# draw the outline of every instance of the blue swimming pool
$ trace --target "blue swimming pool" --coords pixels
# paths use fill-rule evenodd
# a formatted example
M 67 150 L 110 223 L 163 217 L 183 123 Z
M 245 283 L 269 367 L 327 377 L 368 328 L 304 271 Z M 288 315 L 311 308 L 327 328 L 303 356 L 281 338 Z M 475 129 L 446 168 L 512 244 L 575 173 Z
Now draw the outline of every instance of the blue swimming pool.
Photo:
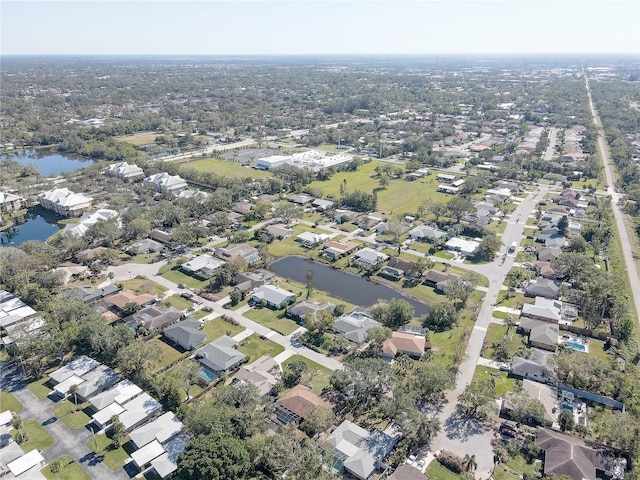
M 570 348 L 577 351 L 582 351 L 582 352 L 586 351 L 586 349 L 584 345 L 578 343 L 572 342 L 565 342 L 565 346 L 566 345 Z
M 208 383 L 209 383 L 218 378 L 218 375 L 214 372 L 206 368 L 202 368 L 199 372 L 200 377 Z

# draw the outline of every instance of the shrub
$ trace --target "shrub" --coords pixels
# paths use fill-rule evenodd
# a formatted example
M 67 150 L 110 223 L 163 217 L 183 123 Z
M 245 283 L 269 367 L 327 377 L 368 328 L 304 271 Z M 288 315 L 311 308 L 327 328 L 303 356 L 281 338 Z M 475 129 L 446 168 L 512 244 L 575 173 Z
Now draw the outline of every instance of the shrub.
M 448 469 L 458 474 L 462 473 L 464 469 L 463 466 L 463 459 L 457 455 L 452 452 L 443 450 L 438 454 L 437 458 L 438 462 Z

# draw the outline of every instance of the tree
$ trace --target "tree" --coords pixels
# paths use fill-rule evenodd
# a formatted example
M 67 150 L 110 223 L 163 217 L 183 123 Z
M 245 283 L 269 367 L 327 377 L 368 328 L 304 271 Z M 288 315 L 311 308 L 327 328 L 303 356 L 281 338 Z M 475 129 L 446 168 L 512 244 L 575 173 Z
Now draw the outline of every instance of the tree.
M 111 417 L 112 431 L 111 437 L 112 439 L 112 444 L 114 449 L 119 449 L 122 445 L 125 438 L 127 434 L 126 430 L 124 426 L 120 420 L 118 415 L 114 415 Z
M 432 304 L 429 312 L 425 318 L 424 325 L 437 332 L 445 331 L 453 327 L 457 322 L 460 313 L 453 303 L 447 302 Z
M 310 437 L 312 437 L 327 430 L 334 422 L 335 416 L 332 411 L 326 408 L 316 406 L 311 409 L 300 425 L 300 429 Z
M 560 426 L 561 431 L 565 432 L 566 431 L 570 431 L 574 429 L 575 423 L 573 412 L 566 409 L 562 409 L 557 419 Z
M 68 393 L 69 391 L 69 394 L 73 395 L 74 399 L 74 403 L 75 407 L 74 406 L 74 411 L 77 411 L 77 395 L 79 388 L 80 387 L 76 384 L 72 384 L 69 388 Z
M 382 346 L 383 342 L 392 336 L 392 332 L 389 328 L 381 326 L 376 326 L 368 330 L 365 337 L 365 342 L 369 343 L 366 353 L 372 357 L 379 357 L 382 353 Z
M 401 248 L 402 244 L 401 239 L 402 235 L 406 232 L 405 222 L 401 215 L 395 215 L 387 221 L 387 233 L 391 238 L 392 244 L 396 246 L 398 257 L 401 253 Z
M 473 211 L 474 208 L 472 203 L 468 199 L 458 196 L 456 196 L 450 200 L 447 204 L 447 213 L 450 217 L 455 218 L 458 223 L 467 214 Z
M 190 388 L 199 380 L 199 375 L 200 365 L 192 360 L 189 359 L 179 363 L 172 371 L 175 378 L 185 393 L 186 399 L 190 400 Z
M 331 386 L 346 396 L 348 405 L 347 409 L 355 414 L 366 411 L 370 405 L 378 403 L 384 394 L 390 392 L 395 378 L 394 372 L 389 364 L 377 358 L 355 358 L 344 363 L 344 369 L 334 371 L 330 379 Z
M 305 271 L 306 284 L 306 288 L 307 290 L 306 297 L 307 301 L 313 291 L 314 269 L 309 269 Z
M 371 311 L 374 317 L 374 319 L 389 327 L 397 327 L 406 324 L 413 318 L 415 311 L 414 307 L 410 303 L 403 299 L 393 299 L 387 302 L 380 300 L 376 304 L 371 307 Z
M 438 221 L 440 217 L 447 214 L 448 208 L 447 204 L 438 201 L 434 201 L 427 207 L 430 213 L 435 216 L 435 222 L 439 222 Z
M 483 234 L 483 238 L 478 247 L 474 253 L 475 257 L 481 260 L 485 260 L 489 261 L 494 259 L 496 254 L 499 250 L 502 244 L 495 233 L 487 230 Z
M 286 388 L 290 388 L 298 384 L 301 380 L 302 376 L 306 371 L 308 367 L 306 363 L 302 360 L 293 360 L 287 364 L 283 376 L 283 382 Z
M 327 310 L 320 310 L 316 312 L 308 312 L 305 316 L 305 326 L 312 335 L 316 335 L 320 337 L 332 327 L 334 322 L 334 317 Z
M 223 287 L 230 284 L 232 280 L 233 276 L 231 272 L 227 267 L 223 266 L 224 267 L 217 268 L 211 277 L 211 286 L 216 285 L 220 287 Z
M 429 399 L 435 395 L 455 386 L 455 377 L 448 368 L 439 362 L 418 362 L 413 371 L 413 381 L 419 395 L 427 399 Z
M 277 206 L 274 213 L 274 217 L 278 218 L 288 226 L 293 220 L 302 218 L 303 212 L 301 208 L 289 202 L 287 202 Z
M 226 267 L 233 277 L 239 273 L 244 272 L 248 267 L 248 263 L 246 259 L 242 256 L 236 255 L 226 260 Z
M 49 464 L 49 468 L 51 472 L 55 474 L 57 479 L 59 479 L 59 473 L 61 472 L 62 468 L 62 462 L 58 459 L 55 460 Z
M 463 392 L 458 398 L 460 405 L 468 416 L 477 418 L 484 417 L 488 410 L 494 405 L 495 393 L 495 380 L 492 378 L 490 379 L 478 381 L 468 384 Z
M 526 390 L 525 390 L 512 394 L 509 400 L 511 405 L 512 405 L 511 418 L 519 422 L 526 421 L 543 422 L 545 412 L 544 405 L 539 400 L 531 397 Z
M 566 235 L 569 223 L 568 219 L 569 218 L 565 215 L 560 218 L 560 219 L 557 224 L 558 229 L 560 233 L 564 236 Z
M 231 436 L 223 434 L 211 434 L 209 435 L 197 435 L 188 443 L 184 452 L 180 453 L 178 457 L 176 478 L 180 480 L 227 480 L 244 478 L 251 464 L 248 452 L 240 440 Z
M 477 286 L 478 282 L 478 276 L 474 273 L 470 273 L 460 277 L 455 277 L 448 280 L 444 288 L 445 293 L 448 299 L 452 301 L 457 308 L 463 309 L 467 301 Z
M 148 381 L 153 370 L 162 357 L 162 353 L 160 349 L 157 345 L 150 342 L 134 342 L 119 350 L 116 356 L 116 364 L 124 376 L 143 383 Z
M 464 458 L 463 459 L 463 464 L 466 471 L 475 471 L 477 468 L 477 462 L 476 457 L 477 456 L 473 455 L 466 454 Z

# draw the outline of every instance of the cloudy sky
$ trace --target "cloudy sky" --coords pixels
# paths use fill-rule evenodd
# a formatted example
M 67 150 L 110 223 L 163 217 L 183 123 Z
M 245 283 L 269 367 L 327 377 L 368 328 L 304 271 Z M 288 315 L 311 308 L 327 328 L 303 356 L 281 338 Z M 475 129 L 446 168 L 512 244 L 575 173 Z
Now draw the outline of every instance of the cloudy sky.
M 332 0 L 260 1 L 228 0 L 173 1 L 135 0 L 124 1 L 0 0 L 1 54 L 372 54 L 531 53 L 640 53 L 640 0 L 590 0 L 418 0 L 408 1 Z

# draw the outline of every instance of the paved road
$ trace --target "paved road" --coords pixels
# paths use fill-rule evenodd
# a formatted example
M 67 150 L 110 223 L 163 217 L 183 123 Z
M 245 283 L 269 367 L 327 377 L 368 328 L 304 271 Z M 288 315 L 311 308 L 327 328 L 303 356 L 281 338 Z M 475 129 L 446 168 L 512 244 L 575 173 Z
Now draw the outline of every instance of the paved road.
M 49 399 L 40 399 L 27 388 L 21 378 L 20 374 L 16 368 L 0 365 L 0 385 L 2 389 L 10 392 L 25 406 L 21 416 L 24 420 L 34 419 L 40 423 L 56 441 L 54 445 L 42 453 L 47 463 L 62 456 L 70 456 L 79 464 L 92 480 L 127 480 L 130 478 L 123 469 L 111 470 L 105 466 L 87 446 L 87 442 L 92 436 L 88 430 L 71 430 L 61 421 L 55 418 L 53 411 L 54 402 Z
M 549 143 L 544 155 L 544 160 L 551 161 L 553 156 L 555 145 L 556 144 L 558 128 L 554 127 L 551 127 L 549 135 Z
M 612 197 L 612 207 L 618 230 L 620 237 L 620 241 L 625 262 L 631 290 L 631 300 L 635 308 L 636 315 L 639 315 L 638 320 L 640 323 L 640 275 L 638 272 L 638 263 L 634 260 L 633 249 L 635 245 L 632 236 L 629 235 L 628 225 L 625 221 L 625 216 L 618 205 L 619 200 L 625 195 L 619 193 L 615 190 L 616 178 L 608 154 L 608 150 L 604 138 L 604 131 L 592 99 L 588 78 L 585 74 L 585 82 L 591 111 L 594 123 L 598 131 L 598 146 L 603 163 L 608 186 L 607 193 Z

